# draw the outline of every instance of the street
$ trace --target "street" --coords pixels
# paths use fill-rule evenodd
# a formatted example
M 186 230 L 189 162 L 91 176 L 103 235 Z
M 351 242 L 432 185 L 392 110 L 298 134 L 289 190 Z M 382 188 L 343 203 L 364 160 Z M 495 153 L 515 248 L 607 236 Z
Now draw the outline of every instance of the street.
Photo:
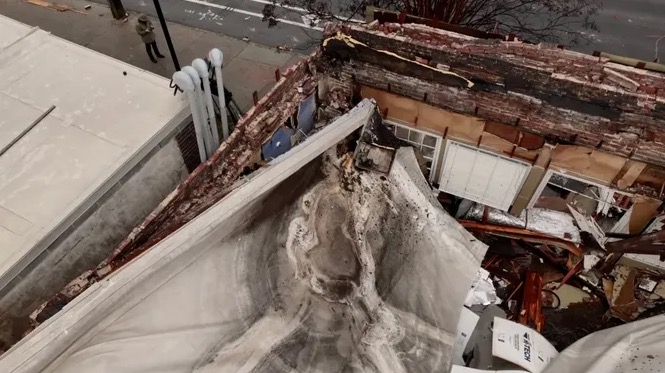
M 321 28 L 317 26 L 317 22 L 310 22 L 307 18 L 307 13 L 304 9 L 279 7 L 276 11 L 278 18 L 278 24 L 270 28 L 267 22 L 262 21 L 262 11 L 264 6 L 270 2 L 266 0 L 213 0 L 209 1 L 197 0 L 161 0 L 161 5 L 166 19 L 181 24 L 210 31 L 239 39 L 248 40 L 255 43 L 271 47 L 281 47 L 286 46 L 295 52 L 305 54 L 309 53 L 317 47 L 321 36 Z M 128 11 L 142 12 L 152 16 L 156 15 L 152 0 L 124 0 L 123 4 Z M 105 4 L 107 0 L 95 0 Z M 176 45 L 179 40 L 173 40 Z
M 591 40 L 590 44 L 572 48 L 580 51 L 589 53 L 595 50 L 651 61 L 655 60 L 655 43 L 658 38 L 665 35 L 665 22 L 663 18 L 665 11 L 665 0 L 605 0 L 604 6 L 595 19 L 600 32 L 585 31 Z M 661 62 L 665 62 L 665 40 L 660 41 L 659 55 Z
M 264 0 L 162 0 L 161 5 L 167 20 L 241 39 L 246 38 L 253 42 L 270 47 L 287 46 L 295 52 L 308 53 L 315 48 L 321 35 L 318 23 L 306 19 L 307 13 L 304 9 L 293 7 L 279 7 L 276 11 L 279 22 L 275 27 L 268 27 L 268 23 L 262 21 L 262 9 L 270 1 Z M 585 30 L 581 31 L 589 38 L 589 43 L 585 45 L 571 46 L 571 49 L 589 53 L 595 50 L 651 61 L 655 59 L 655 44 L 658 37 L 665 35 L 665 24 L 658 15 L 665 14 L 665 0 L 606 0 L 596 19 L 600 31 Z M 123 0 L 126 10 L 155 15 L 152 0 Z M 665 58 L 665 54 L 659 52 L 660 59 Z M 95 0 L 104 4 L 107 0 Z M 665 50 L 665 45 L 661 45 L 661 50 Z

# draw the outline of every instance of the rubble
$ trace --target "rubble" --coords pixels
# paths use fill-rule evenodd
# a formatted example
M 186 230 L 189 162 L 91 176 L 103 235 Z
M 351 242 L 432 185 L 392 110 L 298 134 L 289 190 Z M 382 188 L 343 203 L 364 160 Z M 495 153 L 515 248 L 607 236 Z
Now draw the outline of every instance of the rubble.
M 476 203 L 458 214 L 460 223 L 489 247 L 477 280 L 469 291 L 466 303 L 481 319 L 476 328 L 481 328 L 483 311 L 495 307 L 502 311 L 497 320 L 511 320 L 540 333 L 539 338 L 546 342 L 551 356 L 557 356 L 556 350 L 564 350 L 582 338 L 609 328 L 631 325 L 665 306 L 665 276 L 656 265 L 635 265 L 636 261 L 622 260 L 621 255 L 650 255 L 656 259 L 662 252 L 661 240 L 664 217 L 656 217 L 642 235 L 607 233 L 593 217 L 598 206 L 587 209 L 579 200 L 577 205 L 565 204 L 558 211 L 545 208 L 527 209 L 517 216 Z M 491 359 L 480 367 L 467 348 L 463 364 L 457 363 L 452 372 L 472 372 L 505 371 L 513 368 L 504 366 Z M 529 372 L 550 372 L 548 363 L 538 367 L 522 365 Z M 497 330 L 496 325 L 491 333 L 496 338 L 506 340 L 505 334 Z M 519 363 L 520 353 L 513 356 L 503 354 L 502 358 Z M 529 216 L 539 216 L 543 224 L 529 224 Z M 498 356 L 494 347 L 494 360 Z
M 478 272 L 464 303 L 468 307 L 475 305 L 481 305 L 486 306 L 492 304 L 500 304 L 501 300 L 497 295 L 492 280 L 490 280 L 490 273 L 481 267 Z
M 540 208 L 525 209 L 518 217 L 497 209 L 484 206 L 476 203 L 470 209 L 461 219 L 479 221 L 496 225 L 509 226 L 533 231 L 543 233 L 579 244 L 581 241 L 579 230 L 575 225 L 575 221 L 571 215 L 564 212 Z

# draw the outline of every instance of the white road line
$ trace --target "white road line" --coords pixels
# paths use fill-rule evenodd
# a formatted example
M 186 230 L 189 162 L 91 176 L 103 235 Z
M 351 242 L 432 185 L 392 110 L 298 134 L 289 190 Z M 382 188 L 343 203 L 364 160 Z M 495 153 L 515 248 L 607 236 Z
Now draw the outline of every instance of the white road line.
M 262 14 L 249 11 L 241 9 L 234 8 L 222 5 L 208 2 L 200 0 L 183 0 L 190 3 L 192 3 L 207 6 L 246 15 L 256 17 L 263 19 L 263 15 Z M 278 18 L 276 20 L 281 23 L 302 27 L 318 31 L 323 31 L 323 28 L 314 26 L 311 26 L 304 23 Z
M 303 8 L 285 5 L 279 3 L 275 3 L 276 6 L 287 9 L 307 14 L 311 13 L 307 10 Z M 268 0 L 248 0 L 250 1 L 263 4 L 273 4 L 273 2 Z M 366 22 L 364 20 L 356 19 L 351 18 L 353 19 L 348 19 L 348 21 L 358 23 L 364 23 Z M 335 17 L 339 19 L 344 20 L 348 18 L 340 15 L 332 15 Z
M 306 9 L 298 7 L 283 5 L 279 3 L 275 3 L 276 6 L 287 9 L 303 13 L 309 13 Z M 248 0 L 250 1 L 259 3 L 264 4 L 271 4 L 272 6 L 273 2 L 272 1 L 262 0 Z

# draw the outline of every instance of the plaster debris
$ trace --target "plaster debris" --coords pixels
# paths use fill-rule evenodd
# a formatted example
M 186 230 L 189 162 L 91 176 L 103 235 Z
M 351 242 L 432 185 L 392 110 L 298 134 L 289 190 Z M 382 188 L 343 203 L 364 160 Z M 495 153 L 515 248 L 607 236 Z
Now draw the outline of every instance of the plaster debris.
M 468 307 L 475 305 L 482 305 L 486 306 L 492 304 L 501 304 L 501 300 L 497 295 L 494 285 L 490 278 L 490 273 L 484 269 L 481 268 L 478 272 L 472 284 L 471 289 L 467 295 L 464 304 Z

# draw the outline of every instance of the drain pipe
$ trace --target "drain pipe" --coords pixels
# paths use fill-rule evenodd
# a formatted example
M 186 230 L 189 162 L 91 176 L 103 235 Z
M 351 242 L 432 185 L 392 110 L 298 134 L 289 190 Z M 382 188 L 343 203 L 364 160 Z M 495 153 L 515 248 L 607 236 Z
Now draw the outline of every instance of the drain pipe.
M 228 122 L 226 104 L 222 76 L 223 54 L 221 50 L 214 48 L 209 53 L 209 59 L 214 67 L 215 71 L 218 93 L 221 121 L 222 119 L 222 125 L 223 139 L 228 138 L 229 134 L 229 126 Z
M 215 113 L 210 84 L 208 67 L 205 61 L 201 58 L 197 58 L 192 63 L 192 67 L 197 71 L 203 82 L 203 92 L 209 120 L 209 128 L 212 138 L 214 149 L 218 148 L 220 144 Z
M 201 163 L 205 162 L 207 158 L 206 155 L 206 151 L 200 127 L 201 120 L 199 111 L 197 110 L 195 92 L 195 85 L 190 75 L 182 71 L 178 71 L 173 74 L 173 81 L 182 91 L 186 92 L 190 106 L 194 123 L 194 125 Z
M 205 146 L 207 158 L 206 159 L 212 155 L 213 148 L 212 139 L 207 122 L 207 115 L 204 106 L 204 101 L 201 86 L 201 80 L 199 75 L 193 67 L 189 66 L 185 66 L 181 70 L 187 74 L 188 74 L 194 84 L 195 110 L 193 107 L 192 111 L 197 110 L 199 120 L 198 125 L 202 135 Z

